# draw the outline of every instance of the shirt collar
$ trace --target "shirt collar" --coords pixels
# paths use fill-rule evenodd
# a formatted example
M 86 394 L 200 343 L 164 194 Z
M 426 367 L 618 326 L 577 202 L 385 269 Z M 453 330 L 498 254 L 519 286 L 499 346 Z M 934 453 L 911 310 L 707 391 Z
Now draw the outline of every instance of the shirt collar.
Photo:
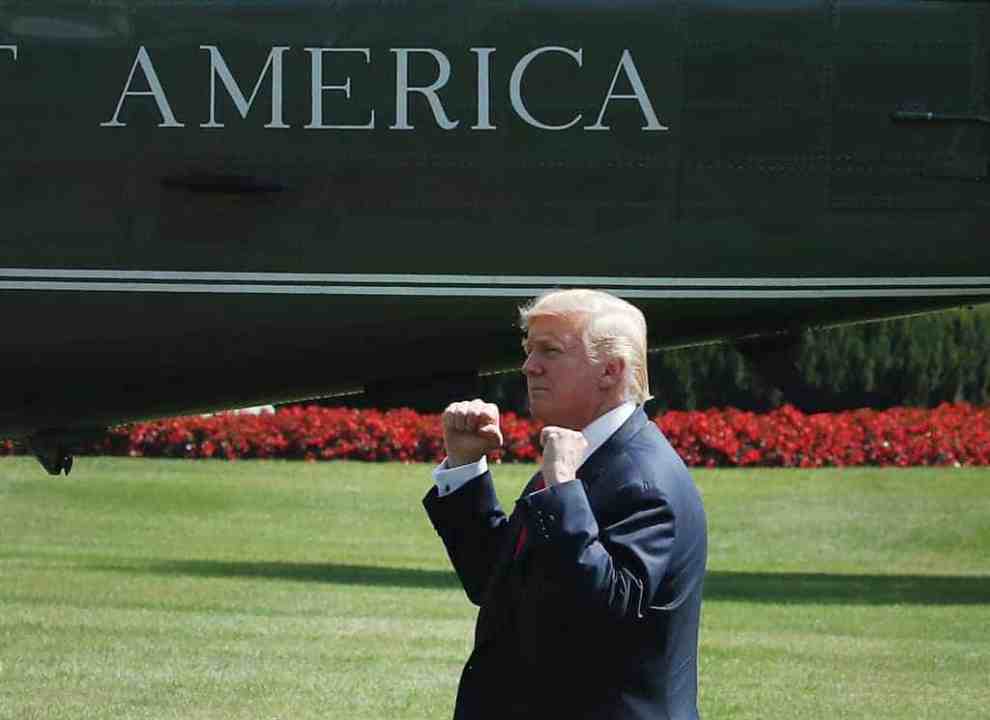
M 635 402 L 627 401 L 597 418 L 581 431 L 588 444 L 581 462 L 586 460 L 618 430 L 634 412 L 636 407 Z

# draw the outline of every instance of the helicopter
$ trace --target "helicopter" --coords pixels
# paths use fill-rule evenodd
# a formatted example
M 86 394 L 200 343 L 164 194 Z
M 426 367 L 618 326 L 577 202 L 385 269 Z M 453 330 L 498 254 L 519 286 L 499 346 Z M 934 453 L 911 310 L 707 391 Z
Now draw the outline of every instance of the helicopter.
M 644 310 L 653 347 L 791 337 L 802 329 L 885 318 L 985 302 L 990 298 L 990 203 L 987 138 L 990 83 L 990 5 L 975 2 L 899 0 L 691 0 L 400 2 L 109 0 L 11 0 L 0 6 L 0 312 L 4 320 L 0 366 L 8 385 L 0 405 L 0 436 L 25 441 L 49 473 L 68 472 L 74 446 L 110 425 L 133 420 L 363 391 L 373 398 L 394 398 L 424 386 L 468 393 L 479 374 L 520 365 L 517 306 L 552 287 L 595 287 L 626 298 Z

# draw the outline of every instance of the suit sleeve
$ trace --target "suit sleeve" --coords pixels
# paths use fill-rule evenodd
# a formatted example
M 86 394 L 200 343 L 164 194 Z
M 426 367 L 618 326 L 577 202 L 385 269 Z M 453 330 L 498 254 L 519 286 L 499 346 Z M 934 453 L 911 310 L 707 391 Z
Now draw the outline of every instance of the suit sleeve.
M 442 540 L 452 564 L 470 601 L 479 606 L 494 568 L 498 553 L 508 531 L 508 519 L 498 502 L 490 472 L 486 472 L 455 491 L 441 498 L 435 486 L 424 496 L 423 503 L 431 522 Z
M 643 617 L 668 569 L 675 538 L 675 518 L 670 504 L 657 488 L 640 482 L 634 475 L 626 478 L 617 489 L 609 517 L 614 519 L 607 527 L 600 528 L 590 505 L 583 483 L 575 480 L 520 499 L 534 552 L 539 553 L 542 569 L 553 577 L 582 608 L 604 619 L 633 620 Z

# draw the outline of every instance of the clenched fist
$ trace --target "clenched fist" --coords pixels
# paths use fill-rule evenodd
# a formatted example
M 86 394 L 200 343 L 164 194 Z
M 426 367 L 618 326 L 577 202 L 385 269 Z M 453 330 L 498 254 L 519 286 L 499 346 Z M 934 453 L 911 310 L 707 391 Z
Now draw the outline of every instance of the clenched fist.
M 442 422 L 445 444 L 448 456 L 447 465 L 451 468 L 479 461 L 486 452 L 501 447 L 503 440 L 499 425 L 499 411 L 498 406 L 475 398 L 474 400 L 451 403 L 442 414 Z
M 587 441 L 582 433 L 570 429 L 553 426 L 546 426 L 541 433 L 541 443 L 543 447 L 543 464 L 542 469 L 543 477 L 548 487 L 566 482 L 575 479 L 577 469 L 584 460 L 584 453 L 588 445 Z

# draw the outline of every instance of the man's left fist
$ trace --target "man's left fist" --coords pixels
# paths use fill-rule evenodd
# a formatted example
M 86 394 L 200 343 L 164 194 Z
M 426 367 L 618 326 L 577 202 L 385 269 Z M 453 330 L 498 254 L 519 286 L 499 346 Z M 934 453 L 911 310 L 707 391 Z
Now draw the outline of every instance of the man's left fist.
M 542 430 L 540 439 L 543 447 L 543 464 L 542 469 L 543 477 L 547 487 L 564 483 L 575 479 L 577 469 L 584 460 L 584 453 L 588 445 L 587 441 L 582 433 L 562 427 L 548 426 Z

